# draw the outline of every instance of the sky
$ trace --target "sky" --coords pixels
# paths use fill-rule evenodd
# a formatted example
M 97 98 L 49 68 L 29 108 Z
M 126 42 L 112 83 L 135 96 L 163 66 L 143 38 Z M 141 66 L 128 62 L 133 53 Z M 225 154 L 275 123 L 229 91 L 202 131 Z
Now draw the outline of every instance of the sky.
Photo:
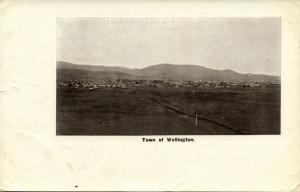
M 164 18 L 152 17 L 145 18 L 141 17 L 131 18 L 105 17 L 91 18 L 61 17 L 57 19 L 57 60 L 71 62 L 77 64 L 81 64 L 115 66 L 122 66 L 132 68 L 141 68 L 162 63 L 199 65 L 219 70 L 230 69 L 242 73 L 250 73 L 276 75 L 280 75 L 281 49 L 281 21 L 279 17 L 235 18 L 176 17 L 170 18 Z

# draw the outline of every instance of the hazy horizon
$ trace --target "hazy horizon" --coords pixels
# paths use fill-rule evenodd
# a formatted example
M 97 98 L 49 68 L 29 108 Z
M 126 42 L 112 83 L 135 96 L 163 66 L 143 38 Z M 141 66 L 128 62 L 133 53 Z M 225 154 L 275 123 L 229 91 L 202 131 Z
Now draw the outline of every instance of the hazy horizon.
M 229 69 L 239 73 L 248 74 L 246 73 L 273 75 L 280 76 L 280 40 L 280 18 L 58 18 L 57 23 L 57 61 L 63 61 L 83 65 L 92 65 L 115 66 L 140 69 L 148 66 L 160 64 L 191 65 L 197 65 L 213 69 L 222 70 Z
M 115 65 L 117 66 L 99 65 L 95 64 L 95 65 L 83 63 L 74 63 L 67 61 L 58 60 L 55 62 L 63 62 L 70 63 L 76 65 L 97 66 L 114 67 L 121 67 L 129 69 L 141 69 L 157 65 L 161 65 L 166 64 L 170 65 L 185 66 L 197 66 L 206 68 L 214 70 L 221 70 L 219 71 L 231 70 L 238 73 L 242 74 L 246 74 L 263 75 L 276 76 L 280 77 L 281 76 L 280 74 L 278 75 L 258 73 L 244 73 L 234 70 L 226 68 L 227 69 L 217 69 L 201 65 L 191 64 L 184 64 L 168 63 L 160 63 L 147 66 L 139 68 L 134 68 L 125 66 L 121 66 Z

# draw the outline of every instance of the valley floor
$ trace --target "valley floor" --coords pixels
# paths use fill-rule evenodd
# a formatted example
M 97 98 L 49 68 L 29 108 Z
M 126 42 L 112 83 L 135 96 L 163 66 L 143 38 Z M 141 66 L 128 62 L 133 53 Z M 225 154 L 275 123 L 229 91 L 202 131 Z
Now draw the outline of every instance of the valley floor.
M 171 87 L 155 88 L 145 87 L 124 89 L 110 88 L 92 90 L 57 87 L 57 135 L 227 135 L 280 134 L 280 88 L 265 87 L 255 88 L 179 88 Z

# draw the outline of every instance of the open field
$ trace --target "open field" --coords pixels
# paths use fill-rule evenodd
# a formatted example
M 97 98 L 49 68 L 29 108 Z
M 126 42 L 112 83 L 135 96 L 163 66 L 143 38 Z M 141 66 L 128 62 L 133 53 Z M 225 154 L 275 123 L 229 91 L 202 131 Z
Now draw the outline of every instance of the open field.
M 171 87 L 155 88 L 145 87 L 124 89 L 110 88 L 98 89 L 92 90 L 57 87 L 57 135 L 215 135 L 268 134 L 280 134 L 280 88 L 263 87 L 255 88 L 179 88 Z M 197 125 L 195 125 L 196 113 L 198 117 Z

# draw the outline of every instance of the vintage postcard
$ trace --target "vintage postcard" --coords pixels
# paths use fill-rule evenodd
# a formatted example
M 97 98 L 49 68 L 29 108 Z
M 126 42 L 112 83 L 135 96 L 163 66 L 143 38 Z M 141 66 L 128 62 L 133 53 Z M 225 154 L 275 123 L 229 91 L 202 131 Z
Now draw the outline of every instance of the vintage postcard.
M 129 1 L 75 1 L 0 0 L 0 191 L 299 191 L 300 176 L 299 81 L 300 67 L 300 1 L 233 1 Z

